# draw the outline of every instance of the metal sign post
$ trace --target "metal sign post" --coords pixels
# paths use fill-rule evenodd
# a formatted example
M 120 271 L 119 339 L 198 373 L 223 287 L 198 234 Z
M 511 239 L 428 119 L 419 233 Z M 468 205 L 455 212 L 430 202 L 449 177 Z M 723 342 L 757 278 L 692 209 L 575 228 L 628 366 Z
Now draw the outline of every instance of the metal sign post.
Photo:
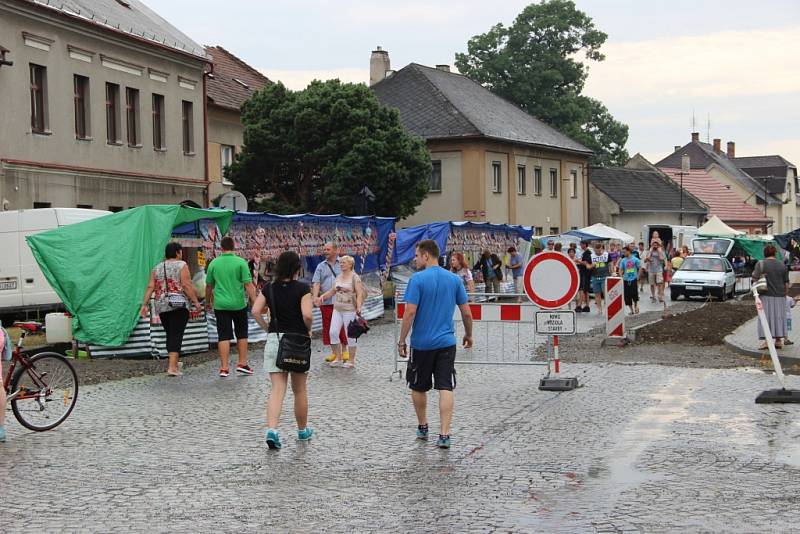
M 578 290 L 579 273 L 575 264 L 566 255 L 556 252 L 543 252 L 533 257 L 526 266 L 523 279 L 525 291 L 530 300 L 544 310 L 536 313 L 536 333 L 548 335 L 548 374 L 540 380 L 539 389 L 549 391 L 568 391 L 578 387 L 578 380 L 574 377 L 565 378 L 560 376 L 560 361 L 558 341 L 558 335 L 574 335 L 577 331 L 574 311 L 559 309 L 573 300 Z

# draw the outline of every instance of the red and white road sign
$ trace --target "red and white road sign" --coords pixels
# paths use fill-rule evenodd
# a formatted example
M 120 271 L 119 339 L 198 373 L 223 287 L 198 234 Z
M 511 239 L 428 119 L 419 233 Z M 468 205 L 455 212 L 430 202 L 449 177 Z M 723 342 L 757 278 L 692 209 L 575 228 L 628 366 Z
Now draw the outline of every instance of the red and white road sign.
M 618 277 L 608 277 L 605 281 L 605 307 L 606 335 L 610 338 L 625 338 L 624 317 L 623 292 L 623 280 Z
M 572 301 L 577 293 L 579 285 L 579 273 L 576 265 L 567 255 L 557 252 L 546 251 L 535 255 L 528 263 L 525 269 L 523 279 L 525 292 L 531 301 L 543 309 L 555 309 L 560 308 Z

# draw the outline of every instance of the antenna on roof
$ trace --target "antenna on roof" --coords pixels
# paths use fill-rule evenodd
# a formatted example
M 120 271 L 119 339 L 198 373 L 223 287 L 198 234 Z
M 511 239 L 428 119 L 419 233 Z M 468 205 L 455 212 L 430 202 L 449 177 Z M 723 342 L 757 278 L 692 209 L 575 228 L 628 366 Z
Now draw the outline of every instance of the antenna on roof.
M 695 132 L 696 130 L 696 125 L 695 110 L 693 107 L 692 118 L 692 132 Z
M 707 118 L 707 143 L 710 143 L 711 141 L 710 134 L 711 128 L 710 113 L 708 113 Z

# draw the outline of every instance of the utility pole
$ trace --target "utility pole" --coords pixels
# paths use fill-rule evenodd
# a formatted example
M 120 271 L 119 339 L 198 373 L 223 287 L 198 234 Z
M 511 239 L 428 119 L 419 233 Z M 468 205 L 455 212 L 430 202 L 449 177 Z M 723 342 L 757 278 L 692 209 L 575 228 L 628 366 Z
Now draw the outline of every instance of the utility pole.
M 681 172 L 679 173 L 680 179 L 680 200 L 679 223 L 682 227 L 683 223 L 683 214 L 684 210 L 683 205 L 683 180 L 684 174 L 688 174 L 690 170 L 690 158 L 687 154 L 683 154 L 681 160 Z

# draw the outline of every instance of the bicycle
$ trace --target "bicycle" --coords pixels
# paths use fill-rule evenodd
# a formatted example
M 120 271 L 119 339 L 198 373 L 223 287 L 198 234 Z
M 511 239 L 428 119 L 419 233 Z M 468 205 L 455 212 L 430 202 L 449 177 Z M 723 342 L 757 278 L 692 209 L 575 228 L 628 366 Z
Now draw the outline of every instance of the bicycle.
M 44 326 L 34 322 L 15 322 L 14 326 L 21 329 L 20 337 L 13 352 L 8 372 L 3 379 L 3 384 L 14 415 L 21 425 L 31 430 L 40 432 L 52 429 L 64 422 L 73 410 L 78 397 L 78 378 L 75 369 L 65 357 L 55 352 L 41 352 L 31 356 L 22 353 L 22 348 L 25 337 L 29 334 L 44 332 Z

